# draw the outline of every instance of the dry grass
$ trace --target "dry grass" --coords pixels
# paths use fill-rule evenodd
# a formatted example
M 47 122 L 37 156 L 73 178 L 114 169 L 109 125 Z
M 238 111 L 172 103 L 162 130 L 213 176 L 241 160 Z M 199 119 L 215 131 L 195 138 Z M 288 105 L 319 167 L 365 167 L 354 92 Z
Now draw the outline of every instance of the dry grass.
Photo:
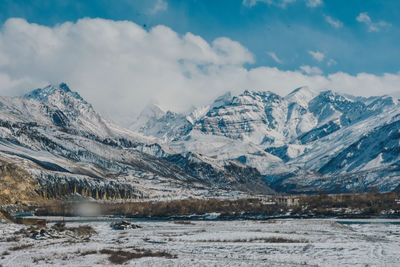
M 63 231 L 67 230 L 66 224 L 63 222 L 58 222 L 56 223 L 50 228 L 53 229 L 59 232 L 63 232 Z
M 80 251 L 76 253 L 82 256 L 97 254 L 99 252 L 96 250 L 87 250 L 89 251 L 80 252 Z
M 20 245 L 9 248 L 12 251 L 17 251 L 27 249 L 34 246 L 32 245 L 34 244 L 23 244 L 21 245 Z
M 37 192 L 39 186 L 36 179 L 32 177 L 32 175 L 22 168 L 21 168 L 16 164 L 7 163 L 0 159 L 0 203 L 8 204 L 17 202 L 28 203 L 32 201 L 38 202 L 42 199 Z M 8 220 L 7 216 L 5 216 Z
M 76 253 L 82 256 L 97 254 L 105 254 L 109 256 L 108 259 L 113 264 L 123 264 L 133 259 L 137 259 L 145 257 L 163 257 L 171 259 L 178 257 L 165 251 L 153 251 L 146 249 L 142 249 L 134 248 L 130 251 L 123 250 L 119 249 L 117 250 L 105 248 L 98 251 L 96 250 L 91 250 L 82 252 L 78 250 Z
M 17 241 L 21 239 L 21 237 L 25 237 L 37 239 L 40 235 L 41 238 L 48 238 L 52 239 L 66 237 L 78 239 L 88 241 L 92 235 L 97 233 L 92 226 L 88 225 L 82 225 L 75 227 L 66 227 L 64 223 L 57 223 L 50 228 L 46 227 L 40 227 L 36 225 L 32 225 L 26 228 L 22 228 L 15 232 L 13 236 L 7 238 L 7 241 Z M 75 242 L 71 240 L 67 240 L 63 243 L 71 244 Z M 23 249 L 23 247 L 20 248 Z
M 225 216 L 234 216 L 238 214 L 265 214 L 272 215 L 282 211 L 285 207 L 278 205 L 264 205 L 261 200 L 255 199 L 221 200 L 223 199 L 181 199 L 183 200 L 163 201 L 131 202 L 119 203 L 112 202 L 102 203 L 99 207 L 104 215 L 121 215 L 129 217 L 170 217 L 180 215 L 202 214 L 215 212 L 223 214 Z M 36 214 L 42 216 L 51 215 L 58 216 L 74 216 L 76 203 L 57 201 L 53 201 L 43 206 L 39 206 Z
M 345 215 L 344 210 L 349 209 L 358 211 L 357 214 L 368 215 L 379 215 L 389 211 L 395 209 L 394 215 L 400 216 L 400 211 L 397 207 L 395 200 L 400 198 L 400 193 L 382 193 L 370 192 L 368 193 L 361 193 L 330 195 L 322 193 L 318 195 L 301 195 L 297 196 L 299 200 L 299 206 L 287 206 L 283 204 L 266 204 L 261 199 L 255 198 L 239 199 L 235 200 L 219 199 L 187 199 L 168 201 L 160 201 L 126 202 L 122 203 L 108 202 L 99 204 L 99 208 L 104 215 L 115 215 L 131 217 L 153 217 L 168 218 L 176 216 L 184 216 L 193 214 L 220 213 L 222 218 L 234 218 L 238 216 L 250 216 L 254 215 L 273 216 L 278 216 L 290 212 L 291 214 L 316 215 L 329 215 L 336 216 Z M 38 210 L 37 215 L 49 215 L 74 216 L 77 203 L 60 201 L 52 201 L 40 206 L 36 207 Z M 273 220 L 264 222 L 273 224 Z
M 175 221 L 172 223 L 176 224 L 187 225 L 194 225 L 196 224 L 190 221 Z
M 83 236 L 87 236 L 98 233 L 93 229 L 93 227 L 89 225 L 85 225 L 81 226 L 75 227 L 70 227 L 67 229 L 73 232 L 78 235 Z
M 70 231 L 77 235 L 82 236 L 89 236 L 97 233 L 92 226 L 88 225 L 81 225 L 77 227 L 67 227 L 65 223 L 61 222 L 58 222 L 50 228 L 59 232 Z
M 43 257 L 34 257 L 32 260 L 33 263 L 37 264 L 42 261 L 47 261 L 48 259 L 47 258 L 42 256 Z
M 275 223 L 278 221 L 275 219 L 268 219 L 266 220 L 262 220 L 258 222 L 261 224 L 270 224 Z
M 20 237 L 14 235 L 14 236 L 7 237 L 6 240 L 8 242 L 18 242 L 20 239 Z
M 131 251 L 124 251 L 120 250 L 116 251 L 112 250 L 106 250 L 108 249 L 104 250 L 101 250 L 100 253 L 109 255 L 109 261 L 114 264 L 122 264 L 130 260 L 145 257 L 159 257 L 172 258 L 176 258 L 176 256 L 164 251 L 158 251 L 154 252 L 150 250 L 144 249 L 138 249 Z
M 372 216 L 381 215 L 391 210 L 396 209 L 394 215 L 400 216 L 400 209 L 395 208 L 395 199 L 400 198 L 399 193 L 392 192 L 388 193 L 379 193 L 375 191 L 372 191 L 368 193 L 341 194 L 333 195 L 322 193 L 318 195 L 310 196 L 302 196 L 300 199 L 300 205 L 297 212 L 302 213 L 311 212 L 316 215 L 333 216 L 346 215 L 345 209 L 353 211 L 350 213 L 366 216 Z M 306 207 L 306 209 L 300 209 L 300 207 Z

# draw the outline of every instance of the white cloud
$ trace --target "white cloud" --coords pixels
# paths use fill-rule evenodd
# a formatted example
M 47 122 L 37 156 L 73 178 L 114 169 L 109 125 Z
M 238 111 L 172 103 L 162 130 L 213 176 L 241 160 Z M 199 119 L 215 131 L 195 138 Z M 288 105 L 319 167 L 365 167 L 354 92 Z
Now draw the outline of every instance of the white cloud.
M 304 66 L 300 66 L 300 70 L 307 74 L 312 75 L 319 75 L 323 73 L 321 69 L 315 66 L 312 67 L 307 65 L 302 65 Z
M 306 5 L 309 7 L 315 7 L 319 6 L 323 4 L 323 1 L 321 0 L 306 0 Z
M 151 14 L 157 14 L 159 12 L 167 10 L 168 6 L 168 3 L 164 0 L 156 0 L 155 4 L 151 10 L 150 11 Z
M 280 64 L 281 64 L 283 63 L 281 59 L 279 59 L 277 55 L 273 52 L 267 52 L 268 55 L 276 62 Z
M 363 73 L 354 76 L 340 72 L 326 76 L 316 67 L 304 66 L 298 71 L 282 71 L 277 68 L 265 67 L 244 68 L 255 61 L 253 55 L 239 43 L 226 38 L 218 38 L 211 42 L 190 33 L 179 35 L 168 27 L 157 26 L 148 31 L 132 22 L 97 19 L 82 19 L 73 24 L 69 22 L 50 27 L 29 23 L 22 19 L 8 19 L 0 30 L 0 95 L 20 95 L 32 89 L 51 83 L 66 81 L 73 90 L 77 91 L 98 110 L 118 121 L 127 116 L 138 112 L 150 101 L 156 101 L 164 108 L 180 111 L 186 110 L 193 105 L 207 104 L 219 95 L 229 90 L 236 94 L 245 89 L 270 90 L 283 95 L 300 86 L 306 85 L 313 89 L 332 89 L 351 94 L 368 96 L 373 95 L 389 94 L 399 90 L 400 73 L 379 76 Z M 131 123 L 132 116 L 124 123 Z
M 226 38 L 218 38 L 209 43 L 199 36 L 188 33 L 181 36 L 166 26 L 157 26 L 148 31 L 132 22 L 97 19 L 82 19 L 73 24 L 69 22 L 50 27 L 27 23 L 24 19 L 8 19 L 0 31 L 0 71 L 1 77 L 0 94 L 9 94 L 11 90 L 17 95 L 50 82 L 54 83 L 64 81 L 68 83 L 104 114 L 116 116 L 138 111 L 150 100 L 160 100 L 169 108 L 184 109 L 193 103 L 207 99 L 214 93 L 216 85 L 206 84 L 212 80 L 218 80 L 217 76 L 243 69 L 243 64 L 254 62 L 253 55 L 239 43 Z M 223 88 L 223 83 L 219 82 L 218 87 Z
M 256 5 L 258 2 L 263 3 L 265 3 L 269 5 L 274 5 L 282 8 L 286 8 L 287 4 L 290 4 L 296 2 L 296 0 L 243 0 L 242 3 L 244 5 L 248 7 L 252 7 Z
M 325 56 L 322 52 L 316 51 L 308 51 L 309 54 L 316 60 L 320 62 L 322 62 L 323 61 Z
M 244 6 L 251 7 L 255 6 L 258 3 L 265 3 L 265 4 L 277 6 L 283 8 L 287 8 L 285 7 L 289 4 L 295 3 L 297 1 L 295 0 L 243 0 L 242 3 Z M 309 7 L 313 8 L 319 6 L 323 4 L 323 1 L 321 0 L 304 0 L 306 4 L 307 7 Z
M 337 62 L 333 59 L 329 59 L 327 63 L 327 66 L 332 66 L 337 64 Z
M 364 23 L 367 27 L 369 32 L 378 32 L 385 28 L 390 27 L 391 25 L 391 24 L 384 21 L 374 22 L 372 20 L 369 16 L 367 12 L 362 12 L 364 13 L 360 13 L 356 18 L 357 21 L 361 23 Z
M 340 20 L 336 19 L 333 18 L 327 15 L 324 15 L 326 22 L 327 22 L 332 26 L 335 28 L 340 28 L 344 25 L 343 24 Z

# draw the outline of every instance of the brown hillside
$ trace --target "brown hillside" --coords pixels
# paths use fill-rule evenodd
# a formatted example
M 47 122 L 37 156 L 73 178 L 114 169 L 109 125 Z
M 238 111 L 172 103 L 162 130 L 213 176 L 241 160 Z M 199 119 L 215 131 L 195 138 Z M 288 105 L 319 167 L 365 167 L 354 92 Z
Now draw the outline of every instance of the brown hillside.
M 0 204 L 7 204 L 14 203 L 17 201 L 23 203 L 35 202 L 41 199 L 37 191 L 39 187 L 36 180 L 27 172 L 16 165 L 0 161 Z

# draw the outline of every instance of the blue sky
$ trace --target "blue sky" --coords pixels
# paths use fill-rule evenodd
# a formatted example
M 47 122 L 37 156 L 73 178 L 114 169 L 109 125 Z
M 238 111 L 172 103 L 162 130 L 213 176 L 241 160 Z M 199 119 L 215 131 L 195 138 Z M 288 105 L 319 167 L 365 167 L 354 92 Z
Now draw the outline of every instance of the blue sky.
M 251 66 L 276 66 L 283 70 L 293 70 L 305 65 L 318 67 L 326 74 L 341 71 L 352 74 L 365 72 L 379 75 L 386 72 L 393 73 L 399 71 L 400 53 L 399 45 L 400 37 L 399 25 L 400 21 L 400 1 L 396 0 L 375 1 L 367 0 L 332 0 L 314 1 L 314 6 L 305 0 L 290 1 L 284 0 L 247 1 L 237 0 L 115 0 L 111 1 L 101 0 L 1 0 L 0 5 L 0 22 L 2 23 L 11 17 L 23 17 L 29 22 L 50 26 L 68 21 L 75 21 L 83 17 L 100 18 L 115 20 L 129 20 L 148 28 L 160 24 L 168 26 L 180 34 L 190 32 L 201 36 L 209 42 L 218 37 L 225 36 L 237 41 L 249 49 L 255 56 L 255 63 Z M 319 61 L 311 55 L 310 51 L 323 54 L 323 59 Z M 367 19 L 356 20 L 363 13 L 370 18 L 370 25 Z M 161 2 L 160 9 L 155 12 L 151 11 Z
M 0 0 L 0 95 L 20 95 L 32 89 L 44 86 L 50 83 L 67 82 L 73 90 L 77 91 L 101 113 L 114 121 L 129 121 L 149 103 L 156 103 L 163 108 L 181 112 L 190 110 L 194 106 L 207 105 L 217 97 L 229 91 L 236 95 L 246 90 L 268 90 L 284 96 L 297 87 L 306 86 L 313 90 L 332 90 L 342 93 L 364 96 L 389 94 L 400 96 L 400 51 L 399 47 L 400 0 L 394 0 L 214 0 L 55 0 Z

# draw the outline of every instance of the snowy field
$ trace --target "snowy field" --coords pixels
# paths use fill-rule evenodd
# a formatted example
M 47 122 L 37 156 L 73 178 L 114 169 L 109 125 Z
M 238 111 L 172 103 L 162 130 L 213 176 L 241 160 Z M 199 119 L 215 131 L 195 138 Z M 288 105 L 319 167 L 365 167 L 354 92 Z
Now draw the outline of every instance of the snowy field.
M 71 233 L 38 235 L 34 238 L 14 233 L 30 227 L 13 224 L 0 224 L 0 266 L 108 266 L 113 265 L 110 261 L 111 254 L 115 252 L 121 256 L 126 254 L 132 258 L 123 264 L 130 266 L 400 266 L 400 224 L 385 220 L 357 220 L 356 225 L 352 219 L 350 224 L 339 223 L 335 220 L 302 219 L 289 219 L 287 220 L 253 221 L 204 221 L 182 222 L 134 222 L 142 228 L 121 230 L 112 229 L 109 222 L 94 222 L 90 224 L 97 233 L 89 236 L 79 236 Z M 88 223 L 67 223 L 67 227 L 77 227 Z M 154 253 L 149 257 L 140 257 L 145 252 Z M 49 223 L 48 230 L 53 225 Z

